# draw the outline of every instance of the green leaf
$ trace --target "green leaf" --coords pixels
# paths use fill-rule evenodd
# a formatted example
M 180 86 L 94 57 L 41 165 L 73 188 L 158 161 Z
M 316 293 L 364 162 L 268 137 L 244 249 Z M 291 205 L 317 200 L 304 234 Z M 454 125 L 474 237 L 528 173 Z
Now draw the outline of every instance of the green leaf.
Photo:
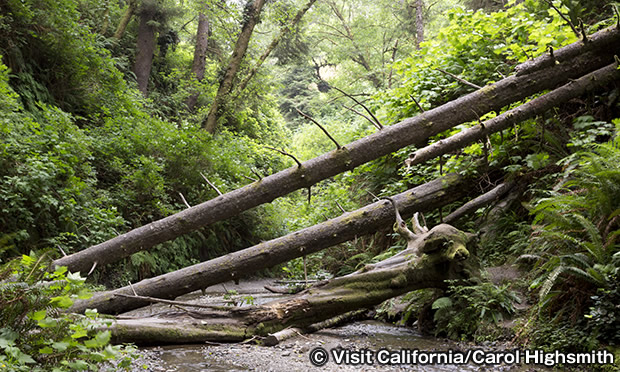
M 84 342 L 84 345 L 89 348 L 93 348 L 102 347 L 108 344 L 109 340 L 110 342 L 111 335 L 110 331 L 103 331 L 105 332 L 100 332 L 93 338 Z
M 433 302 L 432 307 L 432 309 L 439 309 L 451 307 L 453 305 L 452 300 L 448 297 L 441 297 Z
M 58 297 L 53 297 L 50 299 L 50 303 L 55 306 L 61 308 L 68 308 L 73 305 L 73 301 L 68 297 L 70 296 L 56 296 Z
M 82 283 L 87 279 L 80 276 L 80 272 L 75 272 L 77 273 L 70 273 L 67 275 L 67 279 L 71 284 L 78 285 L 82 284 Z
M 44 319 L 46 317 L 47 311 L 45 310 L 39 310 L 41 311 L 37 311 L 29 315 L 30 319 L 37 321 Z
M 50 346 L 56 350 L 61 352 L 67 350 L 67 349 L 70 345 L 70 343 L 66 342 L 55 342 Z
M 42 328 L 48 328 L 55 327 L 58 325 L 58 321 L 55 319 L 48 317 L 45 318 L 40 320 L 39 320 L 37 324 Z
M 47 346 L 39 349 L 39 353 L 44 354 L 50 354 L 54 351 L 53 350 L 51 347 Z

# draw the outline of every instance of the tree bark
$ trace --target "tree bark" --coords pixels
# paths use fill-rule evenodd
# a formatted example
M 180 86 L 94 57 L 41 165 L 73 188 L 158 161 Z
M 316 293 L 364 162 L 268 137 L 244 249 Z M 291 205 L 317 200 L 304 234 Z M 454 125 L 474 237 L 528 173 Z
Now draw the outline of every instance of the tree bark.
M 151 6 L 143 6 L 143 7 L 139 14 L 140 18 L 137 40 L 137 52 L 135 60 L 134 71 L 136 77 L 139 90 L 145 96 L 147 96 L 148 90 L 148 85 L 152 64 L 156 43 L 155 33 L 156 33 L 155 27 L 149 23 L 155 18 L 156 10 Z
M 388 127 L 343 147 L 302 163 L 301 167 L 296 166 L 279 172 L 261 180 L 165 218 L 135 229 L 110 240 L 54 261 L 54 266 L 68 266 L 70 271 L 88 272 L 95 262 L 100 266 L 117 261 L 132 254 L 220 220 L 228 218 L 301 188 L 307 188 L 320 181 L 410 145 L 420 145 L 430 137 L 465 122 L 478 119 L 480 115 L 503 107 L 545 89 L 549 89 L 579 77 L 614 61 L 613 53 L 618 53 L 616 45 L 620 45 L 620 30 L 601 31 L 608 43 L 598 43 L 604 48 L 597 52 L 592 51 L 548 68 L 534 71 L 529 75 L 512 76 L 417 116 Z
M 208 46 L 209 28 L 210 28 L 209 21 L 205 14 L 203 8 L 203 11 L 199 13 L 195 48 L 193 62 L 191 70 L 197 81 L 201 82 L 204 77 L 206 64 L 206 54 Z M 187 99 L 186 104 L 189 110 L 193 110 L 197 102 L 200 92 L 195 92 Z
M 471 244 L 473 235 L 462 232 L 448 225 L 442 224 L 417 237 L 415 246 L 375 265 L 368 265 L 355 273 L 321 283 L 290 298 L 257 306 L 234 308 L 229 311 L 220 309 L 185 312 L 192 315 L 184 321 L 176 315 L 175 319 L 150 318 L 117 320 L 112 327 L 115 342 L 156 343 L 179 343 L 213 341 L 240 341 L 255 336 L 266 337 L 267 341 L 273 343 L 273 334 L 290 327 L 305 329 L 311 328 L 318 323 L 352 311 L 373 307 L 388 299 L 422 288 L 447 288 L 446 280 L 463 280 L 478 276 L 477 264 Z M 413 251 L 424 251 L 420 259 Z M 390 202 L 386 209 L 392 210 Z M 170 313 L 163 316 L 171 317 Z
M 210 133 L 214 133 L 216 129 L 220 108 L 225 99 L 229 96 L 233 86 L 233 82 L 236 76 L 242 61 L 246 53 L 249 42 L 254 29 L 259 20 L 260 14 L 264 5 L 266 0 L 256 0 L 250 5 L 248 2 L 248 9 L 246 15 L 246 20 L 239 35 L 229 63 L 223 78 L 220 84 L 206 120 L 203 126 Z
M 116 296 L 116 294 L 132 295 L 134 292 L 141 296 L 169 299 L 216 284 L 244 276 L 261 269 L 268 268 L 349 240 L 359 236 L 373 233 L 381 228 L 390 226 L 394 221 L 394 214 L 392 204 L 386 201 L 380 201 L 330 220 L 255 246 L 223 256 L 170 273 L 147 279 L 129 286 L 106 292 L 97 293 L 90 299 L 76 302 L 71 311 L 82 312 L 89 308 L 97 308 L 100 313 L 119 313 L 146 305 L 147 301 Z M 414 212 L 431 210 L 459 199 L 465 195 L 468 189 L 462 177 L 453 174 L 443 177 L 400 194 L 392 198 L 398 205 L 401 213 L 410 215 Z
M 424 21 L 423 17 L 424 7 L 423 0 L 416 0 L 415 9 L 416 7 L 416 49 L 420 49 L 420 45 L 424 40 Z
M 115 32 L 113 37 L 120 41 L 129 23 L 137 8 L 137 0 L 130 0 L 128 7 L 123 15 L 119 24 Z
M 266 59 L 279 43 L 297 24 L 305 14 L 317 0 L 309 0 L 303 8 L 299 10 L 290 23 L 282 27 L 279 33 L 272 41 L 242 81 L 236 86 L 234 96 L 238 96 L 247 86 L 249 82 L 254 76 Z

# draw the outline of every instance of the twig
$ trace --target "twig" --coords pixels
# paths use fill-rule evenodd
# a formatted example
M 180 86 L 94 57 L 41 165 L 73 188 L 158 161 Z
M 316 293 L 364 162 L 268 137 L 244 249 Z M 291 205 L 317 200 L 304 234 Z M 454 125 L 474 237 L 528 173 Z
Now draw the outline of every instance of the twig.
M 613 9 L 617 19 L 617 28 L 620 29 L 620 13 L 617 8 L 615 4 L 609 4 L 612 8 Z
M 135 296 L 138 296 L 131 282 L 129 281 L 128 280 L 129 285 L 133 292 Z
M 67 255 L 64 250 L 63 250 L 61 246 L 57 245 L 59 246 L 57 246 L 65 258 Z
M 135 299 L 147 301 L 153 303 L 162 303 L 171 305 L 175 305 L 191 307 L 211 309 L 218 310 L 224 310 L 228 311 L 229 308 L 221 306 L 209 305 L 197 304 L 168 300 L 157 298 L 145 296 L 133 295 L 129 295 L 118 293 L 115 294 L 115 296 L 130 298 L 135 298 Z
M 263 177 L 261 176 L 255 168 L 250 168 L 250 171 L 257 177 L 258 177 L 259 182 L 261 180 L 262 180 Z
M 372 191 L 364 190 L 369 194 L 375 199 L 378 201 L 382 199 L 378 198 L 374 193 L 370 192 Z
M 201 171 L 200 174 L 210 187 L 211 186 L 220 196 L 223 195 L 221 191 L 211 182 L 209 180 Z
M 515 184 L 511 182 L 503 183 L 497 186 L 492 190 L 481 195 L 464 204 L 444 218 L 444 222 L 450 224 L 467 214 L 475 212 L 476 210 L 493 202 L 499 200 L 499 198 L 508 192 Z
M 410 96 L 410 97 L 415 103 L 421 112 L 424 113 L 425 111 L 418 101 L 411 95 Z
M 297 163 L 299 168 L 303 167 L 302 166 L 298 159 L 289 153 L 283 150 L 279 150 L 279 149 L 268 146 L 264 146 L 265 148 L 278 152 L 282 154 L 290 157 Z
M 311 200 L 312 194 L 311 187 L 312 186 L 308 187 L 308 198 L 307 200 L 309 205 L 311 204 Z
M 181 192 L 178 192 L 178 193 L 181 198 L 183 202 L 186 206 L 187 208 L 191 208 L 191 207 L 187 201 L 186 200 Z
M 558 13 L 560 17 L 566 21 L 573 31 L 577 36 L 580 36 L 579 32 L 577 30 L 571 21 L 556 7 L 555 6 L 551 0 L 545 0 L 550 6 L 551 7 Z
M 243 175 L 241 176 L 249 180 L 254 182 L 258 181 L 257 179 L 250 177 L 246 175 Z
M 351 95 L 336 87 L 332 86 L 330 86 L 334 89 L 338 91 L 346 96 L 351 99 L 363 108 L 372 118 L 377 125 L 382 128 L 383 126 L 380 122 L 368 108 L 363 104 Z
M 467 81 L 451 73 L 440 68 L 436 68 L 436 70 L 449 76 L 460 82 L 476 89 L 481 89 L 482 87 Z
M 297 108 L 294 109 L 300 114 L 300 115 L 309 120 L 318 126 L 326 135 L 332 142 L 334 142 L 337 147 L 337 149 L 341 149 L 341 147 L 338 143 L 328 132 L 325 128 L 314 119 Z
M 89 271 L 86 276 L 89 276 L 95 269 L 98 263 L 96 260 L 93 264 L 93 265 Z
M 588 41 L 587 35 L 583 21 L 580 18 L 579 20 L 579 24 L 583 40 L 584 43 L 587 43 Z
M 360 116 L 361 116 L 370 122 L 378 129 L 382 129 L 383 127 L 379 124 L 378 124 L 367 116 L 352 108 L 345 105 L 341 105 L 346 109 L 349 110 Z
M 338 201 L 335 201 L 335 202 L 339 208 L 342 212 L 342 213 L 346 213 L 346 211 Z
M 472 109 L 471 111 L 476 115 L 477 119 L 478 122 L 482 130 L 486 129 L 484 124 L 481 119 L 479 115 L 476 111 Z

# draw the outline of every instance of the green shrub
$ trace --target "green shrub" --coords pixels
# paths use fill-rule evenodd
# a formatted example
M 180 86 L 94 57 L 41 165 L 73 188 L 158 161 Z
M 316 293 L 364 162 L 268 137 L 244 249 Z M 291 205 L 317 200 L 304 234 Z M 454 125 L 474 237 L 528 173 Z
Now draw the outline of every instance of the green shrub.
M 135 348 L 128 346 L 109 346 L 111 331 L 100 329 L 107 323 L 93 310 L 87 310 L 84 316 L 62 312 L 71 306 L 75 299 L 89 299 L 91 294 L 84 284 L 85 279 L 78 274 L 69 273 L 65 267 L 58 268 L 53 272 L 47 271 L 46 257 L 24 256 L 19 260 L 12 260 L 0 269 L 0 325 L 0 365 L 4 371 L 50 371 L 93 370 L 99 363 L 115 360 L 119 368 L 128 367 Z

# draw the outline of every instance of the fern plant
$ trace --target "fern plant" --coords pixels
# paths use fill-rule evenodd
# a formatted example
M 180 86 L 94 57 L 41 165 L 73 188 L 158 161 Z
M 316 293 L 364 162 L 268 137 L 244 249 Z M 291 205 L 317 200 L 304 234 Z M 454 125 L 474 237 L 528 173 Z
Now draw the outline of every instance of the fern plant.
M 540 310 L 571 312 L 573 317 L 584 312 L 599 288 L 608 290 L 618 285 L 614 279 L 619 271 L 618 261 L 613 259 L 614 255 L 618 255 L 619 245 L 617 241 L 620 234 L 620 145 L 616 142 L 610 142 L 605 144 L 591 145 L 588 152 L 578 152 L 564 161 L 567 171 L 563 180 L 552 195 L 537 202 L 531 212 L 535 215 L 533 225 L 535 230 L 530 245 L 530 254 L 521 257 L 525 259 L 537 259 L 537 277 L 530 287 L 539 290 Z

